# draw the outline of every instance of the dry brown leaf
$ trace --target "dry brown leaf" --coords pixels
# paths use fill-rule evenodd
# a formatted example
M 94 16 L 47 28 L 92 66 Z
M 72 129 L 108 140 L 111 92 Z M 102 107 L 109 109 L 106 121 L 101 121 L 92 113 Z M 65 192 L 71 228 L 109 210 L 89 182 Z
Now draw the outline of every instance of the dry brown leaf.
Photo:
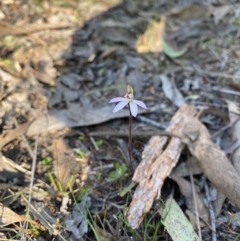
M 161 189 L 163 184 L 166 177 L 168 177 L 178 160 L 182 150 L 184 146 L 180 138 L 172 137 L 164 151 L 164 148 L 167 143 L 167 137 L 163 137 L 153 136 L 150 140 L 149 144 L 144 149 L 142 157 L 142 161 L 138 167 L 135 172 L 132 180 L 139 184 L 135 191 L 129 210 L 127 217 L 129 223 L 132 228 L 137 228 L 140 224 L 144 218 L 144 214 L 148 212 L 151 207 L 153 202 L 156 197 L 160 195 Z M 194 116 L 196 113 L 194 106 L 183 105 L 179 110 L 174 116 L 171 121 L 170 125 L 167 129 L 167 131 L 173 133 L 174 135 L 181 136 L 183 131 L 184 124 L 188 122 L 189 117 Z
M 13 211 L 9 208 L 0 203 L 0 212 L 1 216 L 0 221 L 0 225 L 1 227 L 10 225 L 11 224 L 18 222 L 24 221 L 27 219 L 24 216 L 20 215 L 19 215 Z
M 8 226 L 9 225 L 19 222 L 27 221 L 31 221 L 31 223 L 39 227 L 40 227 L 40 224 L 37 222 L 33 220 L 29 220 L 29 219 L 22 215 L 19 215 L 13 211 L 9 208 L 5 206 L 1 203 L 0 204 L 0 215 L 1 213 L 0 222 L 0 227 Z
M 211 13 L 213 16 L 215 24 L 217 24 L 223 19 L 225 15 L 229 13 L 231 11 L 232 5 L 222 5 L 224 6 L 216 7 L 211 6 L 210 9 Z
M 136 43 L 136 49 L 138 53 L 146 53 L 151 52 L 155 53 L 157 52 L 161 52 L 163 47 L 163 42 L 165 27 L 166 21 L 165 17 L 162 17 L 160 22 L 154 22 L 150 23 L 147 29 L 144 34 L 140 37 L 138 39 Z
M 8 226 L 9 225 L 19 222 L 30 222 L 37 227 L 44 229 L 44 227 L 42 226 L 37 222 L 26 217 L 27 216 L 19 215 L 13 211 L 9 208 L 5 206 L 1 203 L 0 204 L 0 227 Z
M 60 138 L 53 141 L 53 147 L 54 167 L 54 171 L 56 176 L 58 180 L 61 184 L 64 189 L 68 187 L 70 179 L 75 174 L 79 174 L 81 178 L 80 185 L 80 187 L 84 185 L 88 177 L 90 158 L 90 152 L 83 145 L 81 148 L 83 155 L 81 158 L 76 156 L 76 155 L 73 151 L 73 149 L 68 146 L 63 139 Z
M 187 209 L 185 212 L 189 219 L 191 223 L 193 228 L 195 231 L 198 230 L 198 226 L 197 221 L 195 214 L 194 214 L 189 210 Z M 201 228 L 206 226 L 204 222 L 200 220 L 200 226 Z
M 191 153 L 198 161 L 200 166 L 204 173 L 211 182 L 228 198 L 238 207 L 240 207 L 240 177 L 236 171 L 227 158 L 225 154 L 219 147 L 211 141 L 211 137 L 206 127 L 195 117 L 191 117 L 185 124 L 183 136 L 183 142 L 187 144 L 188 148 Z
M 213 208 L 215 216 L 216 219 L 220 214 L 221 213 L 223 204 L 226 199 L 225 195 L 219 191 L 217 189 L 217 194 L 216 199 L 217 200 L 213 201 Z
M 57 178 L 57 179 L 61 184 L 64 190 L 68 187 L 69 181 L 73 173 L 75 173 L 79 171 L 80 170 L 80 166 L 78 162 L 76 162 L 75 157 L 75 156 L 72 149 L 68 146 L 62 138 L 60 138 L 53 141 L 53 147 L 54 167 L 54 172 Z
M 1 175 L 0 176 L 0 180 L 4 182 L 10 181 L 14 181 L 16 183 L 14 184 L 19 184 L 23 185 L 25 181 L 25 177 L 24 172 L 22 172 L 18 169 L 22 167 L 20 166 L 15 162 L 6 157 L 1 153 L 0 154 L 0 171 Z M 31 172 L 25 173 L 31 175 Z
M 25 123 L 16 128 L 11 130 L 5 135 L 0 135 L 0 149 L 1 151 L 3 147 L 7 144 L 20 136 L 24 135 L 26 132 L 31 123 L 30 122 L 26 122 L 28 123 Z
M 202 170 L 199 166 L 197 159 L 192 156 L 191 156 L 187 162 L 186 161 L 182 162 L 175 168 L 174 169 L 172 173 L 180 177 L 190 176 L 190 170 L 191 168 L 192 175 L 202 174 Z
M 59 111 L 51 111 L 46 115 L 41 115 L 38 119 L 34 120 L 27 131 L 26 135 L 30 136 L 47 132 L 60 130 L 67 127 L 78 127 L 94 125 L 110 120 L 124 117 L 128 117 L 129 114 L 127 109 L 124 109 L 119 112 L 112 114 L 113 106 L 108 105 L 96 108 L 75 108 L 75 113 L 79 113 L 79 119 L 76 121 L 69 118 L 69 110 L 64 109 Z M 144 113 L 149 113 L 155 110 L 152 108 L 147 110 L 143 109 L 139 109 L 139 114 Z
M 209 12 L 209 8 L 207 5 L 199 4 L 189 4 L 189 5 L 182 7 L 177 7 L 171 10 L 171 11 L 169 14 L 179 19 L 186 20 L 197 19 L 202 18 L 206 18 L 209 16 L 210 10 Z
M 186 199 L 186 204 L 189 210 L 194 214 L 196 213 L 195 210 L 195 206 L 193 196 L 192 187 L 190 182 L 181 177 L 175 176 L 177 175 L 172 174 L 171 177 L 178 185 L 182 193 Z M 195 191 L 196 202 L 197 210 L 198 208 L 199 217 L 207 223 L 209 223 L 209 215 L 208 211 L 203 202 L 203 199 L 199 193 Z M 196 191 L 196 188 L 195 189 Z
M 232 129 L 232 137 L 233 141 L 237 141 L 236 140 L 240 141 L 240 110 L 236 103 L 233 102 L 228 100 L 227 102 L 228 106 L 229 113 L 230 123 L 233 124 Z M 239 163 L 240 157 L 240 147 L 237 147 L 233 153 L 232 158 L 233 165 L 239 175 L 240 175 L 240 161 Z

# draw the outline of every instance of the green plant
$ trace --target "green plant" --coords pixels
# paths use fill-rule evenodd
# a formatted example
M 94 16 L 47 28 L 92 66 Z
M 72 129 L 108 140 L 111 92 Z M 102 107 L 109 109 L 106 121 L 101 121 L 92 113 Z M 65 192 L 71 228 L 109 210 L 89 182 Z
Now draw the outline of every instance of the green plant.
M 84 158 L 86 155 L 86 151 L 80 150 L 79 149 L 78 153 L 77 153 L 79 158 Z
M 85 140 L 85 136 L 83 135 L 81 135 L 77 138 L 82 141 Z
M 85 195 L 86 195 L 91 192 L 92 188 L 89 186 L 87 185 L 83 186 L 85 187 L 79 188 L 78 196 L 77 197 L 77 201 L 79 201 L 83 199 Z
M 103 143 L 103 141 L 101 140 L 97 140 L 96 143 L 96 144 L 99 148 Z
M 129 84 L 127 87 L 127 92 L 125 96 L 123 97 L 116 97 L 112 99 L 111 99 L 109 103 L 111 103 L 120 102 L 114 107 L 113 112 L 113 113 L 117 112 L 122 109 L 127 105 L 129 110 L 129 133 L 128 150 L 131 168 L 133 169 L 132 166 L 132 118 L 133 116 L 136 117 L 138 113 L 138 106 L 143 107 L 141 108 L 147 109 L 146 105 L 141 101 L 137 100 L 134 100 L 133 89 Z
M 127 170 L 127 168 L 125 164 L 121 164 L 117 163 L 115 167 L 116 168 L 115 171 L 113 171 L 110 173 L 108 179 L 107 177 L 107 181 L 112 182 L 117 180 L 122 177 L 123 177 Z
M 46 166 L 50 164 L 52 160 L 52 158 L 48 156 L 49 157 L 45 157 L 41 162 L 44 166 Z

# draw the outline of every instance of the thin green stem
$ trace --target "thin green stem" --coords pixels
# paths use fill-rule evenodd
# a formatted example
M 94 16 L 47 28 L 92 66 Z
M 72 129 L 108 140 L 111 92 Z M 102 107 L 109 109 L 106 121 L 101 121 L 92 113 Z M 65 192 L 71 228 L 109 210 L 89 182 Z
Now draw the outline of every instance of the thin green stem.
M 132 156 L 132 114 L 130 109 L 130 105 L 128 103 L 129 115 L 129 137 L 128 144 L 128 148 L 130 163 L 131 168 L 133 169 Z

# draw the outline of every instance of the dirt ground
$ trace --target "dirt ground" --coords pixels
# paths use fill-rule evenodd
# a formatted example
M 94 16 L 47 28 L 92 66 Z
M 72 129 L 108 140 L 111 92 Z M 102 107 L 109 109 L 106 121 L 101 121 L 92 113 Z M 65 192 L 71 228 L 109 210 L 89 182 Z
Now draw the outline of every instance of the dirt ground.
M 124 0 L 54 0 L 0 0 L 0 149 L 0 192 L 1 196 L 0 240 L 157 240 L 220 240 L 240 240 L 240 163 L 240 123 L 239 119 L 240 81 L 240 3 L 236 0 Z M 175 200 L 196 238 L 174 236 L 174 225 L 168 225 L 163 212 L 170 196 Z M 133 88 L 134 99 L 145 102 L 147 109 L 139 107 L 138 114 L 132 121 L 132 144 L 129 152 L 129 111 L 126 107 L 113 114 L 114 103 L 108 103 L 112 98 L 126 96 L 128 84 Z M 167 158 L 168 152 L 171 158 L 157 166 L 156 162 L 162 154 Z M 184 223 L 180 217 L 178 226 Z M 136 194 L 140 190 L 140 197 Z

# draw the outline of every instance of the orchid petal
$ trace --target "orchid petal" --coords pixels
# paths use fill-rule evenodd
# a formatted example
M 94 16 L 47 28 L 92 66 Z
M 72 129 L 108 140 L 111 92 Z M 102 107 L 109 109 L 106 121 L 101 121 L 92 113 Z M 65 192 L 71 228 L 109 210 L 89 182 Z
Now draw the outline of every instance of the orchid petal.
M 141 101 L 135 100 L 133 100 L 134 103 L 145 109 L 147 109 L 146 105 Z
M 124 101 L 119 102 L 114 108 L 113 111 L 113 113 L 117 112 L 125 107 L 128 103 L 128 102 L 124 97 Z
M 138 107 L 136 103 L 132 102 L 130 102 L 130 109 L 132 116 L 136 117 L 138 112 Z
M 122 97 L 118 97 L 111 99 L 109 103 L 119 102 L 123 101 L 126 101 L 126 98 Z

